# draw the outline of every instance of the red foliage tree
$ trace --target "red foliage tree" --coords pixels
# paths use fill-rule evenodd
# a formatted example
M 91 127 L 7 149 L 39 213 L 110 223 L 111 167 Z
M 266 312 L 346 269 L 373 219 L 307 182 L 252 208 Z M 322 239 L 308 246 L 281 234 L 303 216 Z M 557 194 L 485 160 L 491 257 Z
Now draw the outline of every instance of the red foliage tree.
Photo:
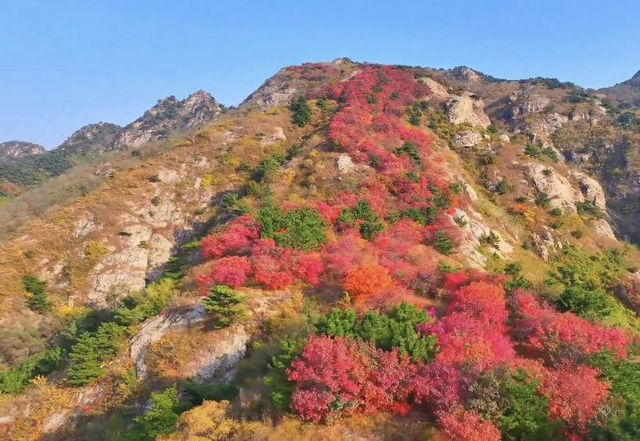
M 357 299 L 362 299 L 370 297 L 387 289 L 393 286 L 393 281 L 386 268 L 376 264 L 372 264 L 357 267 L 351 271 L 346 276 L 344 286 L 346 291 L 352 295 Z
M 444 433 L 449 441 L 499 441 L 501 438 L 501 434 L 498 428 L 494 426 L 491 422 L 481 419 L 477 413 L 470 411 L 459 410 L 445 414 L 439 418 L 439 423 L 442 428 Z
M 224 231 L 204 238 L 201 242 L 200 246 L 202 255 L 206 259 L 212 259 L 221 257 L 228 254 L 238 254 L 248 252 L 254 241 L 259 238 L 260 234 L 259 225 L 254 219 L 249 216 L 241 216 L 234 220 Z
M 249 258 L 237 256 L 231 256 L 218 259 L 213 262 L 209 274 L 205 276 L 198 278 L 198 282 L 201 292 L 206 293 L 211 286 L 215 284 L 227 285 L 236 288 L 244 285 L 253 271 Z
M 609 385 L 598 380 L 599 372 L 591 367 L 583 366 L 566 366 L 556 370 L 548 370 L 541 387 L 542 394 L 549 397 L 549 410 L 552 418 L 561 420 L 566 423 L 568 427 L 578 435 L 588 435 L 588 425 L 595 417 L 599 407 L 605 401 L 609 394 Z
M 617 328 L 609 329 L 589 322 L 571 313 L 560 313 L 551 307 L 538 300 L 536 296 L 527 292 L 519 291 L 513 294 L 510 303 L 514 318 L 514 336 L 528 344 L 530 348 L 540 352 L 554 360 L 568 359 L 572 361 L 578 361 L 586 356 L 606 349 L 613 352 L 619 357 L 626 356 L 630 341 L 626 333 Z
M 354 412 L 370 414 L 379 411 L 389 411 L 407 406 L 410 389 L 410 381 L 415 373 L 415 367 L 406 356 L 401 356 L 395 351 L 386 352 L 375 348 L 372 344 L 359 341 L 351 341 L 339 338 L 335 339 L 325 336 L 311 337 L 302 355 L 292 363 L 288 371 L 289 380 L 297 384 L 292 399 L 292 407 L 303 419 L 311 421 L 320 421 L 336 410 L 342 409 Z
M 426 334 L 434 334 L 438 339 L 441 349 L 436 359 L 449 363 L 460 366 L 470 363 L 481 369 L 485 369 L 505 362 L 514 359 L 516 354 L 507 332 L 506 320 L 508 316 L 506 306 L 504 289 L 496 283 L 478 281 L 460 288 L 453 293 L 451 302 L 448 308 L 448 314 L 441 321 L 424 325 L 420 330 Z

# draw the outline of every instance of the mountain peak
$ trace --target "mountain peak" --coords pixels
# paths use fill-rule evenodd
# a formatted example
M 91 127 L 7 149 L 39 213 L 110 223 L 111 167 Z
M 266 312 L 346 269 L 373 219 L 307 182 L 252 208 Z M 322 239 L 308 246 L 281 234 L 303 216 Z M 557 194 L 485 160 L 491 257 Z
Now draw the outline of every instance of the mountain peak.
M 167 139 L 171 132 L 177 130 L 185 131 L 190 130 L 211 120 L 224 110 L 211 94 L 203 90 L 198 90 L 183 100 L 179 100 L 173 95 L 159 101 L 141 117 L 127 126 L 119 133 L 114 145 L 121 148 L 127 146 L 136 147 L 153 140 Z
M 68 153 L 86 153 L 90 151 L 98 151 L 107 150 L 113 143 L 117 134 L 122 128 L 115 124 L 104 122 L 90 124 L 85 126 L 75 132 L 60 145 L 58 149 L 66 151 Z
M 28 157 L 38 156 L 46 152 L 45 148 L 37 144 L 23 141 L 13 140 L 1 143 L 0 144 L 0 160 L 13 160 L 22 159 Z

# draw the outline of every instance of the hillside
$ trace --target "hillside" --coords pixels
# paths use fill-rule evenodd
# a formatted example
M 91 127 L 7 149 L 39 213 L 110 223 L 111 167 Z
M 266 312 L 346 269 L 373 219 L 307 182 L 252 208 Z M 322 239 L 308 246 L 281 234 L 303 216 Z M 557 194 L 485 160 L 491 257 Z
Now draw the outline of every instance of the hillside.
M 516 440 L 636 439 L 640 429 L 640 366 L 637 361 L 640 297 L 639 251 L 625 240 L 639 237 L 633 221 L 640 189 L 638 109 L 552 79 L 500 80 L 463 67 L 450 70 L 366 64 L 340 59 L 283 68 L 236 108 L 225 111 L 199 91 L 183 102 L 168 97 L 127 127 L 90 126 L 66 146 L 129 146 L 140 153 L 119 150 L 101 182 L 16 228 L 0 255 L 0 432 L 9 440 L 279 440 L 283 439 Z

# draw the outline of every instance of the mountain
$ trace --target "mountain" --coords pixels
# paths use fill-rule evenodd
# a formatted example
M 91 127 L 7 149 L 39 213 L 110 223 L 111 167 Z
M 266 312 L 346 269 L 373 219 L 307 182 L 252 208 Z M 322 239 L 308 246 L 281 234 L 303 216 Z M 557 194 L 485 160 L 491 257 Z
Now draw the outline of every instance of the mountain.
M 160 101 L 134 122 L 124 127 L 104 122 L 88 125 L 75 132 L 60 145 L 47 152 L 42 147 L 25 142 L 13 141 L 1 144 L 0 160 L 4 157 L 11 159 L 10 164 L 0 165 L 0 182 L 22 186 L 23 190 L 38 185 L 51 178 L 65 173 L 72 167 L 80 163 L 103 161 L 107 159 L 104 155 L 128 148 L 136 148 L 151 142 L 166 141 L 172 135 L 193 130 L 209 122 L 224 110 L 209 93 L 199 90 L 180 102 L 173 95 Z
M 371 64 L 342 59 L 285 67 L 240 104 L 147 155 L 145 146 L 115 152 L 99 168 L 104 180 L 21 225 L 4 243 L 0 259 L 0 429 L 8 440 L 211 439 L 248 440 L 321 439 L 499 440 L 504 439 L 634 439 L 640 401 L 640 365 L 635 354 L 640 328 L 640 250 L 625 240 L 639 231 L 633 226 L 640 144 L 636 110 L 570 83 L 547 78 L 504 81 L 465 67 L 446 69 Z M 147 122 L 160 114 L 181 131 L 187 124 L 180 114 L 187 105 L 169 97 L 145 114 Z M 160 133 L 168 125 L 140 123 L 138 133 Z M 75 168 L 59 178 L 84 180 Z M 56 177 L 38 189 L 40 197 L 58 181 Z M 126 137 L 130 144 L 145 135 Z
M 211 120 L 221 113 L 223 109 L 209 93 L 200 90 L 179 102 L 173 95 L 159 102 L 142 116 L 119 132 L 114 143 L 115 147 L 121 148 L 125 146 L 137 147 L 152 140 L 167 139 L 170 133 L 177 130 L 184 131 L 191 130 Z
M 91 153 L 98 153 L 107 151 L 113 148 L 117 135 L 122 131 L 121 127 L 113 123 L 99 122 L 101 123 L 91 124 L 84 127 L 75 132 L 54 150 L 64 153 L 66 155 L 85 155 Z
M 7 142 L 0 143 L 0 161 L 8 161 L 19 160 L 25 158 L 39 156 L 47 151 L 42 146 L 28 142 L 18 141 L 9 141 Z
M 619 83 L 612 87 L 600 89 L 599 92 L 612 99 L 615 99 L 624 103 L 630 104 L 636 107 L 640 107 L 640 71 L 638 71 L 632 78 L 623 82 Z

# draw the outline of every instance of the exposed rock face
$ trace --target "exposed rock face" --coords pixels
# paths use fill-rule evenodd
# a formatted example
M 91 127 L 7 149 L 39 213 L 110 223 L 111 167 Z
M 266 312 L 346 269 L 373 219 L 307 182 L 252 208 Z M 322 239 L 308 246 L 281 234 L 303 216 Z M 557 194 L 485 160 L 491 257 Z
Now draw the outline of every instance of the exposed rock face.
M 188 308 L 171 311 L 160 315 L 145 322 L 141 327 L 137 334 L 131 339 L 130 354 L 131 358 L 135 363 L 138 375 L 142 378 L 146 377 L 147 369 L 145 359 L 151 344 L 162 339 L 168 332 L 186 329 L 194 326 L 203 321 L 207 318 L 207 314 L 204 308 L 199 304 Z
M 16 140 L 0 143 L 0 161 L 15 160 L 32 157 L 39 156 L 47 152 L 42 146 L 31 143 Z
M 550 99 L 540 94 L 531 93 L 529 89 L 520 89 L 509 97 L 511 104 L 511 116 L 513 120 L 517 119 L 541 112 L 550 104 Z
M 442 99 L 448 99 L 450 96 L 446 88 L 446 87 L 432 79 L 427 77 L 419 78 L 419 81 L 423 82 L 431 91 L 434 97 Z
M 277 75 L 267 80 L 261 87 L 248 97 L 241 105 L 256 105 L 263 109 L 286 105 L 291 101 L 298 91 L 295 87 L 288 82 L 283 80 Z
M 568 117 L 555 112 L 551 112 L 553 113 L 537 115 L 538 117 L 529 121 L 525 128 L 528 131 L 533 135 L 535 140 L 540 140 L 546 142 L 550 140 L 551 135 L 564 125 L 569 121 Z
M 93 152 L 99 152 L 111 150 L 118 133 L 122 128 L 115 124 L 100 122 L 100 123 L 88 125 L 80 129 L 74 133 L 62 144 L 55 149 L 66 154 L 85 154 Z
M 602 210 L 606 211 L 606 200 L 604 192 L 599 182 L 585 174 L 581 172 L 574 172 L 574 174 L 579 181 L 580 188 L 585 200 L 594 204 Z
M 617 241 L 615 234 L 611 226 L 607 220 L 603 219 L 597 219 L 592 222 L 593 229 L 596 233 L 600 235 L 609 239 L 615 240 Z
M 466 130 L 455 134 L 453 141 L 453 145 L 459 148 L 470 148 L 475 146 L 482 142 L 483 138 L 480 134 L 474 131 L 470 130 Z
M 468 123 L 475 127 L 486 129 L 491 123 L 490 119 L 484 112 L 484 102 L 471 94 L 466 92 L 459 96 L 454 96 L 448 106 L 448 117 L 451 123 L 458 124 Z
M 105 307 L 109 296 L 120 296 L 127 293 L 141 290 L 145 288 L 145 280 L 147 273 L 149 250 L 142 245 L 150 241 L 152 232 L 151 227 L 144 225 L 136 224 L 129 226 L 122 230 L 120 237 L 121 247 L 118 252 L 111 253 L 94 267 L 93 274 L 92 288 L 88 294 L 89 301 L 95 307 Z
M 137 147 L 152 140 L 168 139 L 170 132 L 177 130 L 188 130 L 207 122 L 211 120 L 222 111 L 221 107 L 209 93 L 203 91 L 199 91 L 179 102 L 173 95 L 160 101 L 140 118 L 127 126 L 119 133 L 115 141 L 115 147 L 120 148 L 127 147 Z
M 506 254 L 512 254 L 513 248 L 498 232 L 491 229 L 483 223 L 481 214 L 471 211 L 468 212 L 457 208 L 451 219 L 457 218 L 467 223 L 461 228 L 464 234 L 463 239 L 458 246 L 459 251 L 467 257 L 479 267 L 484 267 L 487 263 L 487 258 L 476 250 L 482 244 L 482 240 L 493 232 L 499 239 L 497 247 L 495 251 L 502 257 Z
M 554 238 L 550 231 L 547 227 L 543 227 L 543 231 L 539 233 L 533 233 L 531 237 L 534 245 L 534 247 L 537 253 L 544 261 L 548 261 L 551 256 L 551 254 L 563 248 L 561 242 L 557 242 Z
M 234 324 L 229 327 L 214 331 L 217 335 L 218 339 L 212 344 L 206 346 L 206 351 L 202 354 L 193 358 L 187 366 L 185 371 L 180 373 L 186 377 L 191 377 L 210 378 L 216 376 L 225 378 L 227 373 L 231 371 L 246 354 L 247 346 L 250 340 L 250 336 L 245 327 L 240 324 Z
M 552 168 L 538 163 L 530 163 L 528 166 L 528 175 L 537 190 L 542 193 L 546 193 L 550 200 L 550 205 L 555 208 L 560 208 L 569 212 L 576 213 L 575 203 L 583 200 L 582 195 L 576 192 L 567 179 Z
M 149 249 L 147 260 L 147 267 L 146 271 L 149 280 L 154 281 L 160 277 L 164 271 L 166 262 L 168 262 L 171 256 L 174 244 L 163 235 L 159 233 L 155 233 L 151 237 L 148 245 Z
M 451 72 L 456 79 L 465 83 L 472 84 L 479 82 L 482 78 L 482 75 L 476 71 L 465 66 L 460 66 L 451 70 Z

